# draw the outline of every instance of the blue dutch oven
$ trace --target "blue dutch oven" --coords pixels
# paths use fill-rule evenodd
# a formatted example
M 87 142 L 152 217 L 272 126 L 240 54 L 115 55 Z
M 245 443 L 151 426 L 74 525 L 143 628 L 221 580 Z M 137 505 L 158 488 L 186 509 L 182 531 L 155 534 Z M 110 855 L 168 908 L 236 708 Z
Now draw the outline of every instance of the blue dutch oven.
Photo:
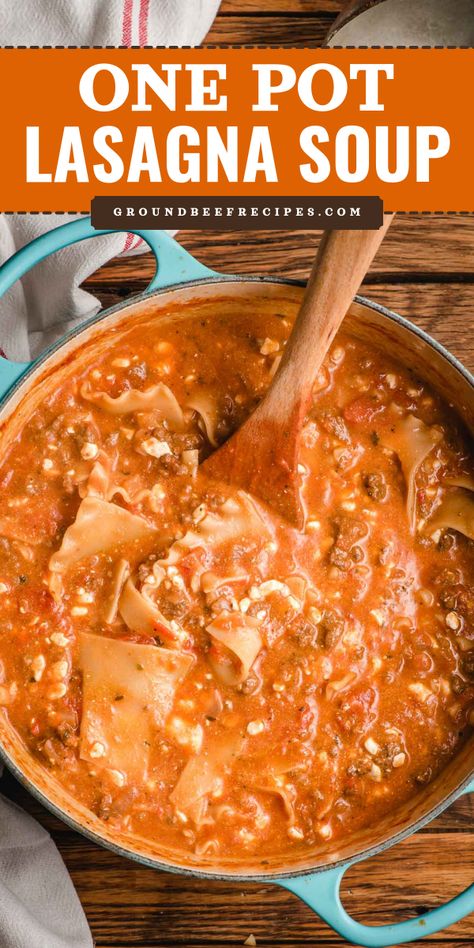
M 470 737 L 455 758 L 431 784 L 419 790 L 413 798 L 377 823 L 336 845 L 329 842 L 310 853 L 286 863 L 270 858 L 263 873 L 261 862 L 230 860 L 216 864 L 210 856 L 198 857 L 169 852 L 142 839 L 114 831 L 71 798 L 27 752 L 3 713 L 0 717 L 0 753 L 5 763 L 28 790 L 58 817 L 100 845 L 152 868 L 204 878 L 277 883 L 297 895 L 319 914 L 343 938 L 368 948 L 378 948 L 410 942 L 448 927 L 474 910 L 474 884 L 444 905 L 411 920 L 377 927 L 363 925 L 348 916 L 338 895 L 343 875 L 352 864 L 367 858 L 396 843 L 427 824 L 464 793 L 474 792 L 474 738 Z M 66 372 L 73 353 L 79 354 L 110 330 L 116 334 L 147 316 L 154 319 L 192 300 L 206 303 L 232 301 L 240 306 L 251 306 L 256 315 L 266 307 L 273 309 L 283 300 L 297 308 L 303 292 L 303 284 L 293 281 L 219 275 L 198 262 L 164 232 L 135 230 L 149 245 L 156 257 L 157 271 L 146 292 L 103 312 L 59 341 L 33 363 L 19 365 L 0 358 L 0 432 L 3 439 L 10 425 L 19 424 L 31 397 L 41 398 L 41 387 L 51 387 Z M 430 337 L 399 316 L 359 296 L 346 317 L 346 328 L 360 339 L 390 350 L 391 354 L 434 385 L 457 410 L 472 431 L 474 426 L 474 378 L 459 362 Z M 95 231 L 86 217 L 64 225 L 41 237 L 14 255 L 0 270 L 0 295 L 6 292 L 15 281 L 50 254 L 79 241 L 112 231 Z

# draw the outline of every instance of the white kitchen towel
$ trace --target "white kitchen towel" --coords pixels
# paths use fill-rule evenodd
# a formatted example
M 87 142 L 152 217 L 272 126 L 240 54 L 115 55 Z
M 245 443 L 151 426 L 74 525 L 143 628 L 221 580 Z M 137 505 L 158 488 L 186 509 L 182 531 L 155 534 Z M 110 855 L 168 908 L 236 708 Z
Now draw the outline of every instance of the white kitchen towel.
M 49 834 L 36 822 L 7 799 L 0 796 L 0 948 L 92 948 L 93 942 L 83 911 L 63 862 Z M 215 15 L 220 0 L 20 0 L 10 3 L 0 1 L 0 45 L 196 45 L 203 39 Z M 80 289 L 80 284 L 94 271 L 117 254 L 142 252 L 146 246 L 126 234 L 95 238 L 62 251 L 35 268 L 0 301 L 0 347 L 9 358 L 16 361 L 26 361 L 69 328 L 98 311 L 99 303 L 92 295 Z M 0 216 L 0 262 L 44 231 L 73 218 L 49 216 Z
M 207 33 L 219 5 L 219 0 L 22 0 L 10 3 L 0 1 L 0 45 L 7 45 L 112 45 L 191 46 L 199 44 Z M 62 251 L 36 267 L 0 301 L 0 348 L 12 361 L 28 361 L 65 332 L 99 310 L 100 304 L 93 295 L 79 289 L 80 283 L 107 261 L 118 255 L 143 252 L 148 248 L 139 240 L 125 234 L 90 240 Z M 49 216 L 2 216 L 0 220 L 0 263 L 33 238 L 73 217 Z
M 64 864 L 48 833 L 33 819 L 10 801 L 0 796 L 0 948 L 92 948 L 93 943 L 84 914 Z

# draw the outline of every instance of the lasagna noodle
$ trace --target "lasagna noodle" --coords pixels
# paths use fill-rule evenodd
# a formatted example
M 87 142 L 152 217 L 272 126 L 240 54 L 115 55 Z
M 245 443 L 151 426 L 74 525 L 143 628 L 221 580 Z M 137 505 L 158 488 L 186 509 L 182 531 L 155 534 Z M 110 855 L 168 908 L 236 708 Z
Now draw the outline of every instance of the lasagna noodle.
M 128 579 L 123 589 L 119 603 L 119 610 L 121 617 L 130 630 L 137 632 L 152 635 L 167 632 L 172 638 L 176 638 L 176 634 L 169 622 L 154 603 L 149 598 L 138 591 L 131 579 Z
M 105 501 L 97 497 L 86 497 L 80 504 L 75 520 L 65 532 L 60 549 L 49 560 L 50 578 L 50 588 L 58 593 L 61 583 L 61 576 L 77 563 L 95 554 L 108 551 L 124 543 L 142 540 L 152 535 L 155 530 L 143 518 L 133 514 L 123 508 Z
M 236 685 L 242 683 L 247 677 L 263 645 L 259 629 L 261 624 L 258 619 L 239 612 L 222 612 L 206 627 L 213 640 L 223 646 L 230 655 L 232 660 L 230 664 L 216 657 L 211 660 L 215 673 L 227 684 Z
M 115 398 L 103 392 L 94 392 L 86 382 L 80 389 L 83 398 L 109 414 L 116 416 L 141 412 L 158 411 L 174 429 L 181 430 L 184 424 L 183 412 L 177 400 L 171 390 L 163 383 L 159 383 L 143 391 L 135 389 L 129 389 Z
M 166 565 L 177 563 L 186 551 L 197 548 L 204 548 L 211 553 L 225 543 L 231 541 L 254 540 L 261 544 L 269 541 L 272 537 L 272 529 L 260 506 L 243 491 L 238 491 L 234 497 L 228 498 L 220 508 L 218 513 L 208 512 L 196 527 L 192 530 L 187 531 L 183 538 L 175 542 L 170 549 L 168 556 L 160 562 Z
M 117 619 L 118 606 L 122 591 L 130 573 L 130 566 L 127 560 L 121 558 L 114 566 L 112 580 L 112 591 L 105 614 L 104 619 L 107 624 L 111 624 Z
M 218 418 L 217 413 L 217 403 L 207 391 L 202 391 L 196 393 L 186 401 L 186 406 L 194 410 L 199 416 L 205 433 L 211 445 L 217 449 L 218 443 L 216 436 L 217 422 Z
M 162 729 L 172 708 L 177 687 L 188 672 L 193 662 L 193 656 L 151 645 L 138 644 L 82 632 L 80 636 L 80 666 L 83 676 L 83 708 L 80 736 L 80 756 L 84 760 L 119 771 L 130 781 L 143 782 L 147 776 L 150 750 L 157 731 Z
M 234 732 L 222 732 L 221 734 L 210 737 L 202 751 L 197 755 L 190 758 L 182 771 L 178 781 L 170 795 L 170 800 L 176 810 L 197 820 L 204 810 L 202 804 L 206 804 L 213 793 L 217 793 L 222 788 L 222 782 L 229 773 L 243 746 L 243 738 Z
M 416 476 L 420 466 L 432 450 L 442 439 L 443 435 L 437 428 L 429 426 L 412 414 L 409 414 L 398 423 L 390 434 L 384 438 L 384 444 L 395 452 L 399 459 L 407 487 L 407 497 L 406 501 L 407 511 L 411 531 L 414 532 L 416 524 Z
M 459 532 L 474 541 L 474 497 L 471 491 L 461 488 L 450 491 L 445 496 L 429 522 L 429 531 L 433 532 L 439 529 L 451 529 Z

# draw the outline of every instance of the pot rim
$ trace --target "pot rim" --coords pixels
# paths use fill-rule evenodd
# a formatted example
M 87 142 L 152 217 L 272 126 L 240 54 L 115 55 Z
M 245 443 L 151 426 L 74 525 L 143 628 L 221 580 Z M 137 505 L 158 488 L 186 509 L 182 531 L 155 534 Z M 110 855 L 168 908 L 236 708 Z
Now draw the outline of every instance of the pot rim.
M 191 288 L 210 285 L 227 285 L 235 283 L 270 284 L 292 286 L 305 288 L 307 281 L 299 279 L 270 276 L 216 274 L 216 276 L 190 280 L 183 283 L 176 283 L 168 286 L 134 295 L 101 311 L 68 331 L 44 350 L 29 366 L 0 400 L 0 413 L 15 393 L 46 361 L 66 344 L 93 326 L 112 315 L 121 312 L 130 306 L 147 302 L 154 297 L 158 297 L 170 293 Z M 463 365 L 459 359 L 425 331 L 409 320 L 385 306 L 357 293 L 352 303 L 367 307 L 406 329 L 434 349 L 460 373 L 474 389 L 474 375 Z M 376 2 L 385 2 L 385 0 L 376 0 Z
M 348 0 L 347 8 L 342 10 L 331 25 L 325 37 L 324 44 L 325 47 L 329 46 L 336 49 L 367 48 L 379 48 L 380 44 L 368 46 L 358 45 L 339 45 L 337 40 L 339 32 L 357 19 L 370 11 L 383 4 L 392 2 L 392 0 Z M 382 44 L 381 48 L 391 49 L 393 46 L 385 46 Z M 409 45 L 408 41 L 400 48 L 407 48 Z M 420 42 L 417 47 L 420 48 Z M 439 43 L 442 44 L 440 39 Z
M 288 869 L 267 873 L 206 870 L 169 863 L 106 839 L 70 815 L 54 802 L 29 778 L 12 758 L 0 739 L 0 758 L 20 784 L 37 800 L 56 817 L 72 829 L 98 845 L 119 855 L 152 869 L 207 880 L 246 882 L 276 883 L 302 876 L 315 875 L 366 860 L 411 836 L 438 816 L 461 795 L 470 784 L 474 775 L 474 762 L 471 772 L 454 790 L 447 794 L 426 813 L 392 836 L 346 859 L 335 860 L 323 866 Z M 169 293 L 207 286 L 225 286 L 242 283 L 304 287 L 307 281 L 272 276 L 264 277 L 248 275 L 219 275 L 212 278 L 202 278 L 172 285 L 133 296 L 100 312 L 66 333 L 44 351 L 20 377 L 0 400 L 0 415 L 20 388 L 65 345 L 108 317 L 156 297 Z M 434 350 L 457 370 L 467 383 L 474 389 L 474 375 L 440 343 L 419 327 L 388 308 L 361 295 L 356 295 L 353 302 L 376 312 L 413 334 Z
M 331 26 L 325 38 L 325 45 L 332 42 L 342 28 L 361 15 L 371 9 L 388 1 L 386 0 L 359 0 L 355 0 L 347 9 L 342 11 Z

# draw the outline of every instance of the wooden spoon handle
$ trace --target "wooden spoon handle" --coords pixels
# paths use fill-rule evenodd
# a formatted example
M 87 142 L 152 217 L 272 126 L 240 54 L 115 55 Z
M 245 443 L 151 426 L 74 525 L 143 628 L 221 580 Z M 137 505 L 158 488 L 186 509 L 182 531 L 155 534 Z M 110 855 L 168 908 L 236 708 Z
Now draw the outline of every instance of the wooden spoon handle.
M 381 229 L 370 231 L 355 231 L 333 230 L 325 232 L 321 240 L 316 258 L 311 271 L 303 303 L 270 390 L 261 406 L 267 416 L 276 419 L 290 416 L 289 401 L 293 394 L 295 404 L 302 404 L 308 401 L 316 378 L 332 341 L 385 235 L 393 216 L 386 214 Z

